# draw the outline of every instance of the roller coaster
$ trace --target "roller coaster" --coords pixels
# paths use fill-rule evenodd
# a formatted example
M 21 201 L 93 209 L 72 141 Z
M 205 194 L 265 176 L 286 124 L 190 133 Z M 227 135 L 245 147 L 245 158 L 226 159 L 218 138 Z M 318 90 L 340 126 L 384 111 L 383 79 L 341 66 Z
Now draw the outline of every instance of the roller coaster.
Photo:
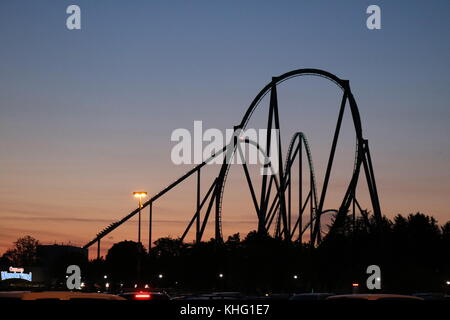
M 97 244 L 97 256 L 100 257 L 100 245 L 102 239 L 130 219 L 141 212 L 145 208 L 149 208 L 149 237 L 148 249 L 152 244 L 152 228 L 153 204 L 159 199 L 192 176 L 196 178 L 196 209 L 180 239 L 184 240 L 195 224 L 195 241 L 200 243 L 212 211 L 215 216 L 215 239 L 219 242 L 223 242 L 222 227 L 222 202 L 231 161 L 227 161 L 238 154 L 243 158 L 242 144 L 254 145 L 265 157 L 264 169 L 271 170 L 270 174 L 261 175 L 261 189 L 258 197 L 246 161 L 241 162 L 258 221 L 257 232 L 263 235 L 273 231 L 274 236 L 290 241 L 303 241 L 303 235 L 308 233 L 310 246 L 315 246 L 321 243 L 324 232 L 321 225 L 321 217 L 327 213 L 334 213 L 334 221 L 328 231 L 329 235 L 334 233 L 345 221 L 352 207 L 353 220 L 357 212 L 367 221 L 369 213 L 362 208 L 356 197 L 356 190 L 361 172 L 365 175 L 371 203 L 373 217 L 376 224 L 380 226 L 382 217 L 368 140 L 364 138 L 359 110 L 350 88 L 349 81 L 341 79 L 329 72 L 317 69 L 298 69 L 273 78 L 255 97 L 238 125 L 234 127 L 234 135 L 230 142 L 219 151 L 190 170 L 156 194 L 147 201 L 120 220 L 112 223 L 97 234 L 84 248 Z M 275 144 L 270 133 L 272 129 L 280 130 L 279 109 L 278 105 L 277 86 L 285 81 L 300 76 L 318 76 L 330 80 L 343 91 L 338 117 L 326 168 L 324 179 L 318 192 L 311 151 L 306 136 L 303 132 L 297 132 L 292 136 L 284 162 L 280 135 L 277 136 L 276 152 L 278 168 L 274 168 L 270 160 L 271 144 Z M 356 136 L 356 147 L 353 171 L 340 206 L 336 209 L 328 209 L 324 208 L 328 188 L 344 113 L 347 106 L 350 110 Z M 254 112 L 266 94 L 270 94 L 269 109 L 267 120 L 267 137 L 265 146 L 261 146 L 247 138 L 241 136 Z M 202 197 L 201 189 L 201 170 L 216 157 L 226 155 L 217 175 Z M 292 194 L 294 177 L 298 175 L 298 212 L 293 212 L 293 198 Z M 303 164 L 306 157 L 308 172 L 304 175 Z M 298 163 L 298 167 L 294 168 L 294 163 Z M 298 216 L 294 223 L 293 216 Z M 304 190 L 305 185 L 309 186 Z

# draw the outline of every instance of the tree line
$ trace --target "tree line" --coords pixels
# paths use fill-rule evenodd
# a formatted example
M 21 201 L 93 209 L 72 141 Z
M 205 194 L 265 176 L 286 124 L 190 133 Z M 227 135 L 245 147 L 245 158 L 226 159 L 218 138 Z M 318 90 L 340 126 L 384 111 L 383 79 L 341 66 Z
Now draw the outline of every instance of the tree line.
M 368 275 L 365 271 L 369 265 L 378 265 L 381 269 L 382 291 L 402 293 L 447 291 L 450 287 L 447 283 L 450 279 L 450 221 L 440 227 L 433 217 L 420 213 L 405 216 L 398 215 L 391 219 L 383 218 L 381 224 L 376 224 L 374 220 L 359 218 L 354 221 L 349 217 L 337 231 L 325 237 L 319 246 L 311 247 L 308 243 L 290 242 L 253 231 L 242 238 L 239 232 L 229 237 L 224 243 L 218 243 L 214 239 L 198 243 L 185 243 L 180 240 L 167 237 L 157 239 L 149 252 L 138 242 L 124 241 L 114 244 L 104 258 L 89 261 L 85 274 L 86 281 L 101 287 L 108 280 L 113 290 L 121 286 L 131 286 L 137 283 L 156 287 L 182 291 L 236 291 L 260 294 L 275 292 L 349 292 L 354 284 L 358 284 L 363 292 Z M 0 259 L 0 264 L 27 262 L 38 263 L 38 259 L 31 253 L 38 242 L 28 239 L 28 245 L 19 239 L 15 248 L 7 251 Z
M 141 265 L 140 279 L 155 286 L 177 288 L 181 290 L 222 290 L 258 293 L 277 292 L 348 292 L 356 282 L 363 292 L 368 275 L 365 271 L 369 265 L 377 265 L 381 268 L 382 280 L 382 291 L 408 293 L 426 291 L 441 292 L 449 289 L 450 271 L 450 221 L 440 227 L 433 217 L 420 213 L 405 216 L 398 215 L 391 219 L 383 218 L 380 226 L 374 220 L 359 218 L 353 221 L 351 217 L 331 236 L 326 236 L 320 246 L 312 247 L 307 243 L 290 242 L 252 231 L 242 238 L 239 233 L 232 235 L 223 243 L 217 243 L 215 239 L 199 243 L 184 243 L 180 240 L 167 237 L 158 239 L 148 254 L 139 243 L 131 241 L 118 242 L 109 250 L 104 260 L 90 262 L 99 270 L 107 270 L 113 281 L 124 283 L 135 281 L 139 276 L 139 270 L 136 266 Z

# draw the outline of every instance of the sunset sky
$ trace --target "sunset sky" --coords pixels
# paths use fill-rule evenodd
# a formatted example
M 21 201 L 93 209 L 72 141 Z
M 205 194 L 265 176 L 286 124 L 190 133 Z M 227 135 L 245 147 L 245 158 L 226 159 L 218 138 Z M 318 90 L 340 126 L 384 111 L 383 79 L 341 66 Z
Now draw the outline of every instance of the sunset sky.
M 383 214 L 389 217 L 420 211 L 432 215 L 442 224 L 450 219 L 450 36 L 449 1 L 252 1 L 104 1 L 34 1 L 2 0 L 0 7 L 0 255 L 20 236 L 30 235 L 45 243 L 69 243 L 82 246 L 104 227 L 126 215 L 138 205 L 132 191 L 145 190 L 153 195 L 192 167 L 188 165 L 176 166 L 170 160 L 172 130 L 179 128 L 193 129 L 194 120 L 203 120 L 203 127 L 224 130 L 238 124 L 255 95 L 275 76 L 300 68 L 320 68 L 349 81 L 360 110 L 365 138 L 369 139 Z M 296 130 L 305 132 L 310 141 L 318 178 L 322 179 L 342 93 L 333 84 L 318 78 L 301 78 L 281 85 L 279 92 L 284 144 Z M 154 205 L 154 237 L 180 236 L 195 211 L 194 179 Z M 232 167 L 224 200 L 224 235 L 240 232 L 245 234 L 257 226 L 242 168 Z M 328 205 L 334 207 L 348 182 L 348 169 L 352 167 L 354 148 L 350 119 L 346 117 Z M 136 240 L 136 218 L 105 239 L 103 249 L 120 240 Z M 382 30 L 366 29 L 366 8 L 371 4 L 379 4 L 382 11 Z M 66 7 L 75 3 L 81 7 L 82 30 L 66 29 Z M 249 126 L 263 127 L 267 100 L 263 102 Z M 146 244 L 148 212 L 144 212 L 143 238 Z M 220 167 L 211 166 L 205 176 L 212 177 Z M 212 224 L 206 236 L 214 234 Z

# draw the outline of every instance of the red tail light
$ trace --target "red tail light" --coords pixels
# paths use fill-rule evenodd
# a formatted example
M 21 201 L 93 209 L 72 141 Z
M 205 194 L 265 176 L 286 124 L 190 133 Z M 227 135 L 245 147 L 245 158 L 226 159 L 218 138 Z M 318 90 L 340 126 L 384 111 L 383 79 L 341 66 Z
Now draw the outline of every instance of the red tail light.
M 138 300 L 149 300 L 151 297 L 152 296 L 148 293 L 137 293 L 139 294 L 135 294 L 135 299 Z

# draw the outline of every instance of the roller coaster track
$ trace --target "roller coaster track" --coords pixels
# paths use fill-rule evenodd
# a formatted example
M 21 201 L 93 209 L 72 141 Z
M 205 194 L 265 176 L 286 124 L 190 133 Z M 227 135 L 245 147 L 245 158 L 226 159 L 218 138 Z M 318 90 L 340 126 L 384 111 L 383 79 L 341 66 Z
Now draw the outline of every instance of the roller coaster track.
M 288 150 L 288 155 L 285 162 L 285 170 L 286 172 L 289 168 L 287 167 L 291 167 L 294 159 L 292 158 L 291 157 L 293 149 L 294 146 L 297 139 L 298 139 L 304 143 L 306 153 L 312 179 L 312 183 L 314 191 L 314 194 L 317 195 L 316 181 L 313 161 L 310 148 L 309 143 L 304 133 L 302 132 L 296 132 L 291 139 Z
M 270 98 L 267 131 L 273 129 L 280 130 L 278 107 L 277 86 L 292 78 L 302 76 L 316 76 L 324 78 L 333 82 L 343 91 L 343 95 L 326 170 L 321 190 L 318 192 L 309 143 L 303 133 L 297 132 L 291 139 L 286 160 L 283 165 L 280 135 L 278 138 L 278 147 L 276 151 L 278 157 L 279 169 L 277 173 L 271 176 L 263 175 L 261 185 L 260 198 L 259 203 L 245 163 L 243 165 L 247 180 L 258 217 L 258 232 L 267 233 L 268 222 L 277 212 L 280 232 L 279 236 L 290 240 L 292 236 L 290 224 L 290 195 L 291 181 L 289 172 L 297 154 L 295 147 L 299 150 L 304 145 L 310 171 L 311 184 L 310 195 L 310 207 L 313 212 L 308 225 L 311 230 L 311 245 L 319 244 L 321 235 L 320 224 L 320 217 L 322 213 L 333 211 L 336 215 L 335 223 L 330 230 L 330 234 L 344 221 L 351 203 L 360 205 L 356 199 L 356 190 L 362 167 L 366 179 L 375 220 L 380 223 L 381 212 L 373 168 L 367 140 L 363 137 L 361 121 L 359 111 L 347 80 L 343 80 L 328 72 L 317 69 L 298 69 L 273 78 L 255 97 L 246 111 L 239 125 L 234 127 L 235 135 L 233 141 L 219 152 L 193 168 L 160 191 L 143 204 L 141 209 L 149 207 L 152 218 L 152 204 L 171 190 L 196 173 L 198 174 L 197 185 L 197 206 L 196 211 L 182 238 L 186 235 L 192 225 L 196 221 L 196 241 L 200 241 L 211 212 L 215 211 L 215 236 L 217 241 L 222 241 L 222 208 L 226 182 L 229 172 L 231 161 L 224 161 L 217 176 L 201 200 L 200 177 L 200 171 L 210 161 L 221 153 L 225 153 L 225 159 L 229 159 L 235 155 L 237 148 L 236 141 L 239 137 L 238 132 L 245 129 L 250 119 L 264 97 L 269 94 Z M 344 112 L 347 105 L 350 110 L 356 135 L 356 145 L 354 169 L 343 199 L 338 209 L 323 210 Z M 95 238 L 86 244 L 86 248 L 98 243 L 98 255 L 100 251 L 100 240 L 140 212 L 139 207 L 118 221 L 112 223 L 97 234 Z M 268 207 L 274 181 L 276 186 L 276 193 L 277 209 Z M 268 134 L 267 145 L 260 148 L 269 155 L 271 143 L 271 138 Z M 299 211 L 305 206 L 300 202 Z M 303 233 L 305 229 L 299 228 L 299 233 Z M 202 220 L 202 211 L 207 208 Z M 151 233 L 149 239 L 149 249 L 151 245 Z M 150 231 L 153 221 L 150 217 Z

